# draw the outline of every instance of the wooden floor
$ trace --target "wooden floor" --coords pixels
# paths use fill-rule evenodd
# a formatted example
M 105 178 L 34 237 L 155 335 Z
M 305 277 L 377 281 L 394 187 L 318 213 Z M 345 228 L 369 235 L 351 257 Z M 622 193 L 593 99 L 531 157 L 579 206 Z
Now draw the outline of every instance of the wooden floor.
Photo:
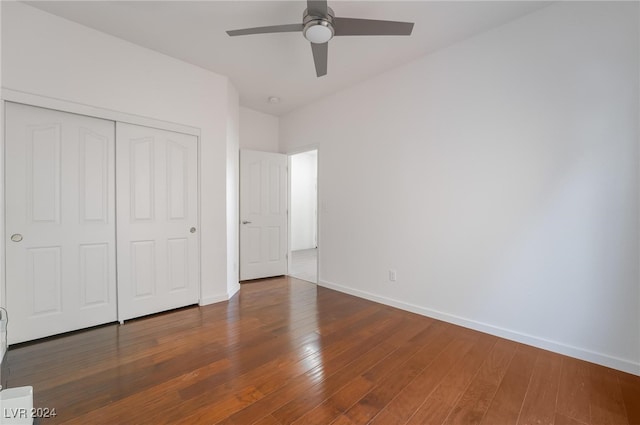
M 34 385 L 36 407 L 56 408 L 57 418 L 39 423 L 108 424 L 366 424 L 614 424 L 640 424 L 640 378 L 634 376 L 366 301 L 291 278 L 276 278 L 243 285 L 241 291 L 228 303 L 190 308 L 129 322 L 123 326 L 112 325 L 10 349 L 8 386 Z

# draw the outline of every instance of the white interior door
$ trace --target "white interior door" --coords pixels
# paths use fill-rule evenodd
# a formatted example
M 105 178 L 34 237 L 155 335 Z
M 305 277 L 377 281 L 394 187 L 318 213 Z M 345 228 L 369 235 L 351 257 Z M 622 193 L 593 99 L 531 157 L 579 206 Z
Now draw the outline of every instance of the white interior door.
M 240 279 L 245 280 L 261 278 L 286 274 L 287 270 L 287 168 L 287 155 L 245 150 L 240 151 Z
M 10 320 L 8 332 L 8 343 L 17 343 L 104 323 L 116 321 L 114 157 L 114 122 L 18 104 L 6 103 L 5 171 L 6 223 L 6 274 L 7 304 Z
M 123 123 L 116 123 L 117 188 L 117 212 L 118 316 L 121 321 L 174 308 L 194 304 L 199 301 L 199 246 L 197 229 L 198 221 L 197 137 L 190 135 Z

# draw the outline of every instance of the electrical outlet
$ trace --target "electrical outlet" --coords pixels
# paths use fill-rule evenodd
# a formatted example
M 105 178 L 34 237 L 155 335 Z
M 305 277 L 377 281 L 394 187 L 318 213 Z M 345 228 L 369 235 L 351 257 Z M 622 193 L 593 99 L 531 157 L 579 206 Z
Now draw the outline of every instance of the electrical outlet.
M 395 282 L 397 279 L 397 273 L 395 269 L 390 269 L 389 272 L 389 281 L 391 282 Z

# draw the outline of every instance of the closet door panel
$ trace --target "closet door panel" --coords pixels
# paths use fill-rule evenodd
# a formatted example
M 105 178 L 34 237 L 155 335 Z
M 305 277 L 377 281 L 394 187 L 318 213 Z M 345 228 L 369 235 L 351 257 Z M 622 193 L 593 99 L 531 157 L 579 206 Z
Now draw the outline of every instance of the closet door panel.
M 6 232 L 6 266 L 7 305 L 11 322 L 8 338 L 10 344 L 18 343 L 116 320 L 115 190 L 114 123 L 110 121 L 8 102 L 6 106 L 5 170 Z
M 117 209 L 118 229 L 118 288 L 119 320 L 123 321 L 132 318 L 197 303 L 199 299 L 199 254 L 198 235 L 197 140 L 195 136 L 117 122 L 117 175 L 118 195 Z

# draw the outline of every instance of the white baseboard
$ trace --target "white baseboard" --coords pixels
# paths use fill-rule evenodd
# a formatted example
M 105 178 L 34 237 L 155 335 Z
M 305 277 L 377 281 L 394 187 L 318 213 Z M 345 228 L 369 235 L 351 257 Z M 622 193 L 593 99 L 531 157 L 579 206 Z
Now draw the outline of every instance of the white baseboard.
M 240 284 L 238 283 L 231 288 L 227 293 L 210 296 L 201 298 L 199 304 L 200 306 L 204 306 L 225 301 L 227 301 L 237 293 L 240 289 Z
M 227 299 L 231 299 L 240 289 L 240 283 L 238 282 L 229 289 L 227 293 Z
M 201 298 L 199 304 L 201 306 L 203 306 L 221 302 L 226 301 L 228 301 L 229 298 L 226 292 L 225 294 L 220 294 Z
M 341 292 L 418 314 L 489 334 L 539 348 L 576 358 L 640 376 L 640 362 L 635 362 L 596 352 L 587 349 L 576 347 L 508 329 L 423 307 L 356 289 L 319 279 L 318 285 Z

